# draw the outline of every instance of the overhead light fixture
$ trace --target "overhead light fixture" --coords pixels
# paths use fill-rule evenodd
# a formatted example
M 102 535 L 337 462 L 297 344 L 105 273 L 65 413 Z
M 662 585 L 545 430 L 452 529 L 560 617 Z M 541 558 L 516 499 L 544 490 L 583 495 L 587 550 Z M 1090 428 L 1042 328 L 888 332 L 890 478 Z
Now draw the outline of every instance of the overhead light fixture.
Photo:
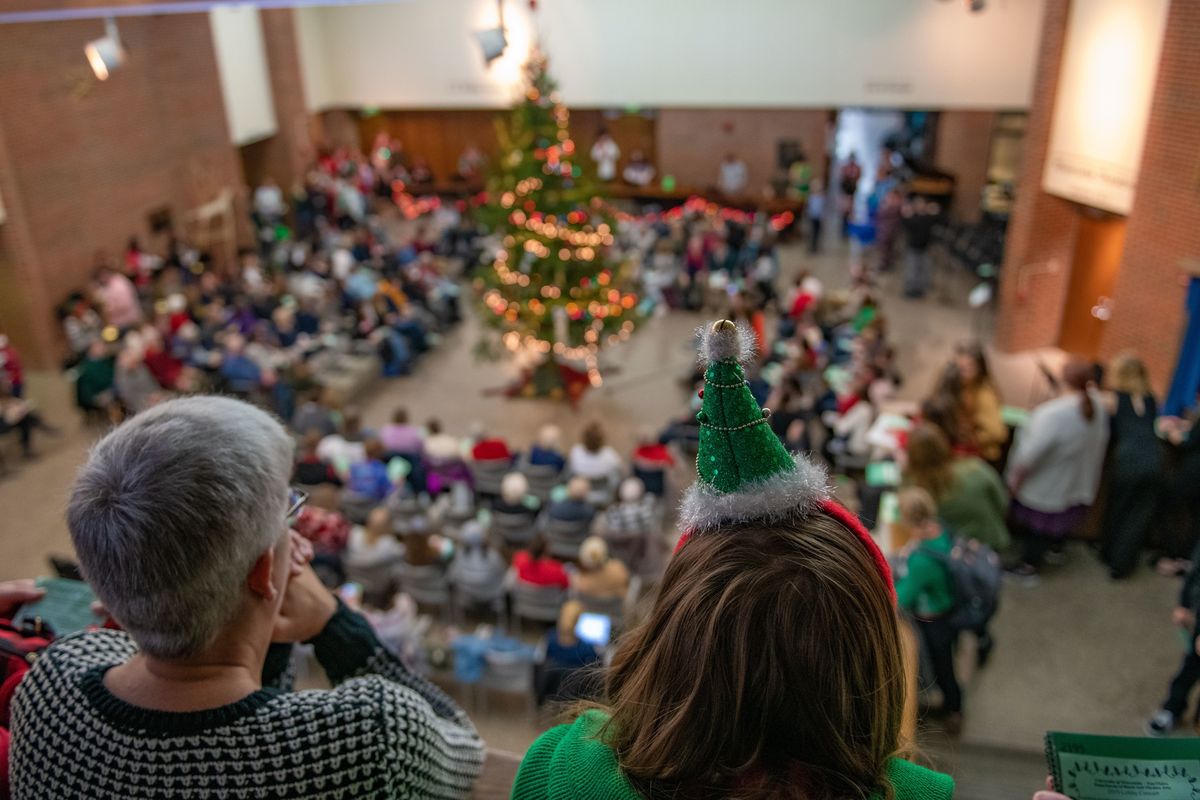
M 503 0 L 497 0 L 498 14 L 498 23 L 497 27 L 476 31 L 475 35 L 482 50 L 485 63 L 485 67 L 490 66 L 492 62 L 501 57 L 504 53 L 508 43 L 507 41 L 503 15 Z
M 83 50 L 97 79 L 102 81 L 107 79 L 111 73 L 120 67 L 124 62 L 126 54 L 121 42 L 114 17 L 108 17 L 105 21 L 105 35 L 88 43 Z

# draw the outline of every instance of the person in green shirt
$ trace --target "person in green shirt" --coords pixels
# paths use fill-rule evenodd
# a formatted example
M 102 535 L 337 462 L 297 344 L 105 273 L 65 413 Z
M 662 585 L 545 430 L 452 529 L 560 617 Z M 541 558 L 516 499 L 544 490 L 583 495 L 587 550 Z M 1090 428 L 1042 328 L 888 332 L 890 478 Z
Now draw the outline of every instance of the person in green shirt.
M 682 534 L 646 621 L 622 637 L 605 675 L 604 704 L 544 734 L 531 746 L 514 781 L 513 800 L 684 800 L 733 797 L 758 800 L 793 798 L 859 798 L 877 800 L 950 800 L 953 779 L 905 761 L 901 729 L 908 685 L 890 567 L 874 540 L 854 515 L 833 501 L 825 469 L 785 449 L 747 385 L 743 364 L 753 361 L 752 330 L 724 319 L 701 331 L 701 357 L 706 366 L 696 483 L 686 491 L 679 510 Z
M 1008 547 L 1011 539 L 1006 520 L 1009 503 L 1008 492 L 999 474 L 987 462 L 972 456 L 955 458 L 946 435 L 934 425 L 926 423 L 917 426 L 910 432 L 904 456 L 904 483 L 926 489 L 937 503 L 937 516 L 959 536 L 977 541 L 999 552 Z
M 900 733 L 905 684 L 897 617 L 891 592 L 860 542 L 839 522 L 822 514 L 796 513 L 769 526 L 747 522 L 692 536 L 671 560 L 650 617 L 621 642 L 606 675 L 606 703 L 542 735 L 527 752 L 513 785 L 512 800 L 645 800 L 724 797 L 860 797 L 881 800 L 889 783 L 897 800 L 950 800 L 953 780 L 903 760 Z
M 954 672 L 953 654 L 958 632 L 947 620 L 955 605 L 955 588 L 949 569 L 938 555 L 948 558 L 955 544 L 950 532 L 943 527 L 937 516 L 937 508 L 931 495 L 922 488 L 911 487 L 901 490 L 898 499 L 901 522 L 911 531 L 906 568 L 896 582 L 897 605 L 912 616 L 928 651 L 936 683 L 943 696 L 943 704 L 936 714 L 946 719 L 948 727 L 955 728 L 961 725 L 962 693 Z

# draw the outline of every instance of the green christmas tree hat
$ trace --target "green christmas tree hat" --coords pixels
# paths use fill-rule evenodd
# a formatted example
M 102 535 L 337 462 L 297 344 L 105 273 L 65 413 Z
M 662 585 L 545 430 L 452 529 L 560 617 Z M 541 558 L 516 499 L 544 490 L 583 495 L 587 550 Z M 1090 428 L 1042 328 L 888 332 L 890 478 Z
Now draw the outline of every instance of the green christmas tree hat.
M 816 510 L 830 497 L 826 470 L 800 454 L 791 455 L 767 423 L 771 411 L 759 407 L 747 384 L 742 364 L 753 358 L 755 337 L 749 327 L 722 320 L 700 329 L 700 357 L 706 368 L 701 410 L 696 416 L 701 426 L 697 461 L 698 481 L 687 490 L 681 504 L 680 525 L 688 533 L 717 528 L 723 525 L 752 521 L 770 522 L 795 513 Z

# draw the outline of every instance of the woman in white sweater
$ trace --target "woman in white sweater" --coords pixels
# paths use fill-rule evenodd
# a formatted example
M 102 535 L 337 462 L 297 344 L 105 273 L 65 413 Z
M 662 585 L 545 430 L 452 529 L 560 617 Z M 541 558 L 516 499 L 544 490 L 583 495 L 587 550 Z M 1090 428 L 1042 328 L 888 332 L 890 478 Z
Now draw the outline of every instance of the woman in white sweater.
M 1100 393 L 1094 386 L 1091 366 L 1080 360 L 1072 360 L 1064 366 L 1062 376 L 1065 391 L 1061 396 L 1037 407 L 1018 436 L 1008 465 L 1008 481 L 1013 494 L 1011 517 L 1018 529 L 1026 535 L 1022 561 L 1012 571 L 1023 576 L 1036 575 L 1046 551 L 1081 524 L 1096 496 L 1109 436 L 1109 420 Z

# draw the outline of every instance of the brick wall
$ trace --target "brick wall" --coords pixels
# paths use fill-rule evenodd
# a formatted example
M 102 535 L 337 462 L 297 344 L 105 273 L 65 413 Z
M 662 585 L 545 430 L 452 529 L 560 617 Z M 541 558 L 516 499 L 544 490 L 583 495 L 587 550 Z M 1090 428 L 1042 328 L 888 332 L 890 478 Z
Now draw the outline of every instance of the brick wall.
M 1107 357 L 1125 348 L 1134 348 L 1146 362 L 1157 390 L 1164 393 L 1173 372 L 1186 319 L 1184 309 L 1186 282 L 1180 260 L 1200 258 L 1200 46 L 1200 3 L 1175 1 L 1171 3 L 1133 209 L 1128 221 L 1123 258 L 1114 293 L 1115 305 L 1102 341 L 1102 354 Z
M 305 101 L 294 20 L 293 9 L 261 10 L 261 21 L 278 129 L 278 134 L 265 141 L 265 169 L 281 186 L 288 187 L 296 177 L 302 176 L 315 154 L 310 135 L 310 118 Z
M 1054 345 L 1057 341 L 1067 288 L 1075 233 L 1076 213 L 1070 203 L 1042 192 L 1041 183 L 1067 23 L 1068 0 L 1046 0 L 1039 52 L 1015 205 L 1009 227 L 1000 290 L 1000 311 L 997 321 L 995 344 L 1000 350 L 1011 351 Z
M 95 80 L 83 56 L 83 44 L 103 33 L 100 22 L 88 21 L 0 26 L 0 121 L 4 144 L 0 156 L 0 187 L 11 215 L 0 231 L 0 326 L 11 326 L 13 337 L 33 365 L 53 365 L 61 353 L 53 306 L 70 291 L 85 286 L 99 250 L 118 255 L 131 233 L 148 238 L 147 214 L 164 206 L 171 209 L 177 222 L 187 210 L 215 197 L 223 187 L 242 187 L 240 160 L 229 141 L 208 20 L 203 14 L 120 19 L 120 32 L 129 55 L 126 65 L 103 83 Z
M 953 174 L 956 179 L 952 210 L 953 217 L 964 222 L 977 222 L 980 217 L 980 197 L 986 182 L 992 135 L 997 115 L 995 111 L 946 110 L 939 113 L 934 163 L 937 167 Z
M 1183 329 L 1186 278 L 1181 261 L 1200 257 L 1200 92 L 1200 3 L 1172 2 L 1170 9 L 1133 208 L 1127 219 L 1124 248 L 1113 292 L 1113 314 L 1101 336 L 1100 354 L 1103 359 L 1129 347 L 1147 362 L 1156 390 L 1164 393 L 1173 372 Z M 1040 188 L 1067 18 L 1068 0 L 1047 0 L 1041 47 L 1016 205 L 1009 230 L 995 342 L 998 348 L 1008 351 L 1055 345 L 1059 339 L 1080 210 L 1068 202 L 1043 193 Z M 1053 262 L 1059 266 L 1056 274 L 1036 274 L 1042 265 Z
M 727 152 L 735 152 L 747 163 L 749 174 L 748 192 L 759 193 L 770 181 L 777 171 L 777 142 L 783 139 L 799 139 L 816 175 L 823 175 L 828 112 L 823 109 L 728 109 L 722 110 L 664 109 L 659 112 L 656 125 L 658 173 L 675 175 L 678 185 L 703 189 L 715 185 L 720 161 Z

